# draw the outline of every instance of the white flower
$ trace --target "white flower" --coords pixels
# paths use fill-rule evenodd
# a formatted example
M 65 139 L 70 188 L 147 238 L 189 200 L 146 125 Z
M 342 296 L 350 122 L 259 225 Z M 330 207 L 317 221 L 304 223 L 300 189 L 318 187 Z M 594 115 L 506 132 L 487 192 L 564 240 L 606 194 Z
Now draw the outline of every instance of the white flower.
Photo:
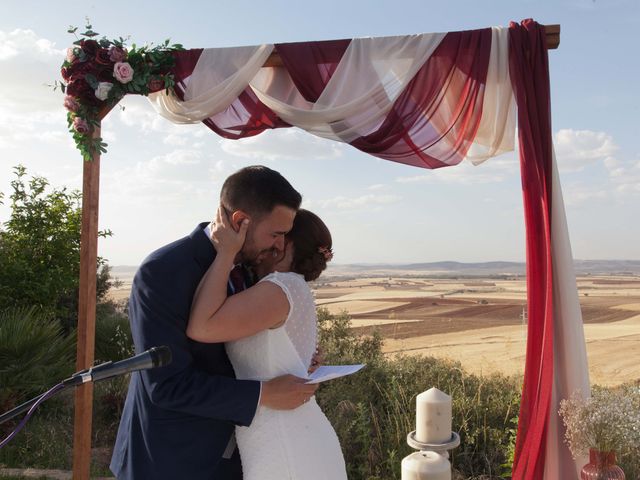
M 637 447 L 640 437 L 640 391 L 635 392 L 631 389 L 626 391 L 619 389 L 606 389 L 596 388 L 590 398 L 584 399 L 580 392 L 575 392 L 570 398 L 560 401 L 560 412 L 566 428 L 565 439 L 574 457 L 586 454 L 591 447 L 601 451 L 608 451 L 615 450 L 624 452 Z
M 105 101 L 108 97 L 108 95 L 113 86 L 113 83 L 107 82 L 99 82 L 98 86 L 95 91 L 95 96 L 99 99 Z

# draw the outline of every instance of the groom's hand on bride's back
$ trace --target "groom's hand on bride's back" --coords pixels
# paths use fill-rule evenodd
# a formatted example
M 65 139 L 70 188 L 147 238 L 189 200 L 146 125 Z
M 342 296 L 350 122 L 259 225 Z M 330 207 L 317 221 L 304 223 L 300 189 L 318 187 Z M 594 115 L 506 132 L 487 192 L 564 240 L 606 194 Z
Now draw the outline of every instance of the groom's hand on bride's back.
M 300 378 L 293 375 L 285 375 L 262 383 L 262 391 L 260 400 L 260 404 L 271 409 L 282 410 L 296 409 L 305 403 L 314 394 L 318 387 L 318 384 L 305 384 L 307 379 Z

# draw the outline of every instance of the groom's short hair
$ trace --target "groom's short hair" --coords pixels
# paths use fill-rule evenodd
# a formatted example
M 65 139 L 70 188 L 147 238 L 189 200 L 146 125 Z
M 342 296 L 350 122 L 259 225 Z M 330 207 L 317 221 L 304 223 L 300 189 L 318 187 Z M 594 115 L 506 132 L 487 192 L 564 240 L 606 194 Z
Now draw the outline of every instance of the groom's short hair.
M 265 166 L 256 165 L 243 168 L 227 178 L 223 184 L 220 196 L 221 204 L 230 212 L 241 210 L 251 215 L 259 217 L 271 213 L 276 206 L 281 205 L 297 211 L 300 206 L 302 197 L 280 173 Z

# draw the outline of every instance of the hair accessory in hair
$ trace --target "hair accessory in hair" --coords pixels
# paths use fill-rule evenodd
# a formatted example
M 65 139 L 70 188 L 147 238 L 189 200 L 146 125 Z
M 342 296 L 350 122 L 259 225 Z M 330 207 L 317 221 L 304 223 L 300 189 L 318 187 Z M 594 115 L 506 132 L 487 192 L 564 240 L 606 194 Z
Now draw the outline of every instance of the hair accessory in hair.
M 328 247 L 318 247 L 318 252 L 322 254 L 327 262 L 331 260 L 332 260 L 333 256 L 332 248 Z

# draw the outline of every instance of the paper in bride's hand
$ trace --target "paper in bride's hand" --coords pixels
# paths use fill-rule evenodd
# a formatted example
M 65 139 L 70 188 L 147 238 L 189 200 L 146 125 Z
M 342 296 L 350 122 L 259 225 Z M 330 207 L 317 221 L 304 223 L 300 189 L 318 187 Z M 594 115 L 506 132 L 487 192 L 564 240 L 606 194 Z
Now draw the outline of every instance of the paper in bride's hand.
M 364 367 L 364 364 L 358 364 L 354 365 L 345 365 L 325 366 L 321 366 L 308 377 L 309 379 L 305 384 L 314 384 L 337 378 L 355 373 Z

